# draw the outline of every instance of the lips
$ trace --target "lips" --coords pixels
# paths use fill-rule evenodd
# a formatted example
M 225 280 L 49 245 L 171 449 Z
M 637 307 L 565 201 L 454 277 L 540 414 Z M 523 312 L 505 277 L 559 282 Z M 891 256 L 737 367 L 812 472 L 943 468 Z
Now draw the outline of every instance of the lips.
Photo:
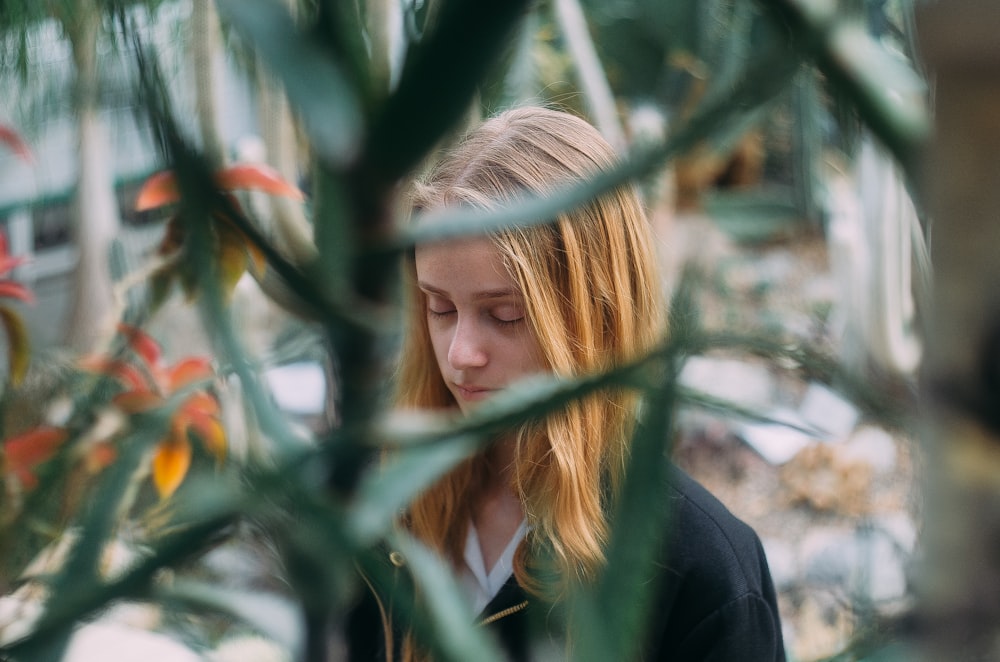
M 493 389 L 483 387 L 467 385 L 460 385 L 452 383 L 454 394 L 462 399 L 470 401 L 480 400 L 489 396 Z

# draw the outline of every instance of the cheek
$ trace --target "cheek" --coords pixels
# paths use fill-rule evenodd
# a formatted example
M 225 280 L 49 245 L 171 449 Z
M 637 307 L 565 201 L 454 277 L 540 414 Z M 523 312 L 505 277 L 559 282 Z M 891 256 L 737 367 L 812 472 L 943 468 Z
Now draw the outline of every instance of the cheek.
M 519 337 L 517 341 L 517 354 L 520 358 L 521 370 L 524 374 L 550 372 L 542 348 L 533 334 L 529 331 L 525 331 L 523 336 Z
M 428 333 L 437 364 L 441 366 L 446 364 L 451 339 L 450 334 L 440 329 L 435 330 L 431 324 Z

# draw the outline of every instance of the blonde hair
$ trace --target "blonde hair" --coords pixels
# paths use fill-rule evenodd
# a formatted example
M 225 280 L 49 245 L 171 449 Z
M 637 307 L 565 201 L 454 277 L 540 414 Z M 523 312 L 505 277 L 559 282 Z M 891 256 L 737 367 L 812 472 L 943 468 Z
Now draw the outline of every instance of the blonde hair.
M 663 304 L 650 227 L 634 188 L 623 186 L 562 215 L 549 224 L 501 231 L 491 236 L 512 276 L 524 295 L 527 319 L 552 373 L 565 377 L 597 372 L 633 358 L 651 348 L 664 334 Z M 526 424 L 516 431 L 513 490 L 519 495 L 531 529 L 515 560 L 515 574 L 522 587 L 537 593 L 561 592 L 572 582 L 590 580 L 605 561 L 608 497 L 614 494 L 623 472 L 634 415 L 635 396 L 622 389 L 612 389 L 581 399 L 538 422 Z M 507 111 L 481 124 L 451 149 L 423 179 L 414 185 L 412 206 L 416 211 L 462 205 L 480 209 L 495 208 L 526 194 L 543 194 L 615 165 L 614 151 L 592 126 L 575 116 L 546 108 L 530 107 Z M 413 502 L 408 514 L 409 526 L 416 535 L 460 566 L 479 477 L 487 468 L 481 454 L 458 466 Z M 449 408 L 457 406 L 438 370 L 428 333 L 424 295 L 415 287 L 411 260 L 407 290 L 411 304 L 397 378 L 397 405 L 407 408 Z M 555 563 L 556 586 L 542 585 L 532 563 L 544 549 Z

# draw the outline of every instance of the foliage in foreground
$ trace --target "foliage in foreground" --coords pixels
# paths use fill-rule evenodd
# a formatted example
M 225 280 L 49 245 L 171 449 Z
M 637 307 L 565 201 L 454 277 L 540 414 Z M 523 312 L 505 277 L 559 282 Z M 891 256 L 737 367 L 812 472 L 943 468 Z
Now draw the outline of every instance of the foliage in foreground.
M 358 566 L 378 580 L 385 546 L 404 551 L 419 594 L 435 596 L 428 609 L 417 609 L 414 595 L 399 596 L 401 612 L 440 660 L 498 660 L 501 656 L 484 632 L 468 623 L 460 589 L 442 562 L 393 525 L 396 515 L 420 490 L 483 445 L 491 432 L 611 385 L 638 389 L 651 405 L 636 438 L 608 551 L 608 567 L 595 585 L 572 596 L 567 617 L 580 636 L 578 660 L 631 659 L 646 624 L 641 575 L 662 534 L 655 503 L 674 409 L 677 405 L 720 406 L 678 388 L 675 377 L 685 356 L 719 346 L 748 346 L 748 338 L 706 336 L 680 296 L 670 338 L 648 357 L 608 373 L 571 380 L 536 379 L 495 399 L 468 418 L 391 416 L 381 406 L 398 311 L 394 285 L 399 258 L 417 242 L 520 224 L 544 223 L 555 214 L 624 182 L 645 177 L 688 150 L 733 130 L 788 89 L 805 70 L 822 72 L 833 94 L 847 101 L 908 166 L 923 127 L 869 61 L 841 51 L 846 21 L 812 14 L 794 0 L 769 0 L 744 7 L 752 18 L 742 37 L 754 46 L 663 140 L 632 149 L 617 167 L 585 183 L 473 217 L 466 211 L 443 210 L 440 222 L 404 227 L 396 208 L 399 187 L 462 122 L 482 83 L 495 75 L 505 49 L 532 8 L 525 0 L 498 3 L 444 2 L 434 4 L 433 21 L 412 41 L 395 87 L 371 65 L 353 3 L 319 2 L 300 27 L 277 1 L 218 0 L 221 16 L 282 81 L 313 152 L 311 214 L 316 256 L 299 262 L 282 253 L 226 189 L 246 185 L 290 196 L 294 190 L 261 172 L 219 171 L 179 129 L 153 58 L 135 36 L 141 99 L 171 174 L 154 179 L 140 205 L 174 204 L 146 308 L 128 310 L 120 336 L 106 355 L 87 359 L 66 379 L 72 410 L 21 475 L 20 492 L 3 502 L 0 538 L 0 579 L 9 587 L 38 550 L 58 538 L 71 540 L 65 560 L 44 582 L 46 595 L 57 596 L 23 634 L 1 638 L 0 654 L 22 661 L 57 659 L 75 626 L 117 600 L 149 600 L 245 617 L 237 601 L 212 584 L 165 582 L 164 569 L 182 570 L 244 522 L 253 522 L 276 546 L 292 596 L 302 611 L 307 630 L 292 652 L 298 659 L 327 660 L 327 632 L 335 630 L 359 590 Z M 227 307 L 228 293 L 243 270 L 282 282 L 336 374 L 337 423 L 307 446 L 265 390 L 259 358 L 249 355 Z M 193 357 L 165 366 L 156 342 L 139 328 L 160 311 L 175 282 L 199 307 L 216 351 L 212 361 Z M 226 458 L 216 390 L 238 386 L 267 452 L 240 462 Z M 137 536 L 143 550 L 119 572 L 107 572 L 102 558 L 118 540 Z M 762 354 L 803 359 L 803 351 L 758 342 Z M 850 34 L 877 55 L 883 52 L 863 34 Z M 151 472 L 157 493 L 150 493 L 145 478 Z M 393 451 L 384 463 L 375 461 L 383 450 Z M 249 624 L 269 632 L 261 619 Z

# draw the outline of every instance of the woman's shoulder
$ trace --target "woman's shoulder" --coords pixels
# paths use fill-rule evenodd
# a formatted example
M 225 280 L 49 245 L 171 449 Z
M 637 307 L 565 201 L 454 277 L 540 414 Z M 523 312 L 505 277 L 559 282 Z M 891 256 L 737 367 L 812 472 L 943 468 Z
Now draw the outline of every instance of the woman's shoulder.
M 658 605 L 661 617 L 654 640 L 659 651 L 672 651 L 678 660 L 727 659 L 727 651 L 741 651 L 739 660 L 784 660 L 775 592 L 760 539 L 753 529 L 737 517 L 709 491 L 680 469 L 671 464 L 667 490 L 667 538 L 661 561 L 664 577 Z M 658 654 L 649 659 L 663 659 Z
M 698 482 L 678 467 L 671 465 L 668 474 L 667 499 L 667 529 L 672 533 L 669 537 L 675 555 L 689 549 L 697 552 L 696 558 L 690 560 L 729 562 L 744 566 L 746 561 L 759 561 L 763 554 L 758 536 L 752 528 L 736 516 L 717 498 Z

